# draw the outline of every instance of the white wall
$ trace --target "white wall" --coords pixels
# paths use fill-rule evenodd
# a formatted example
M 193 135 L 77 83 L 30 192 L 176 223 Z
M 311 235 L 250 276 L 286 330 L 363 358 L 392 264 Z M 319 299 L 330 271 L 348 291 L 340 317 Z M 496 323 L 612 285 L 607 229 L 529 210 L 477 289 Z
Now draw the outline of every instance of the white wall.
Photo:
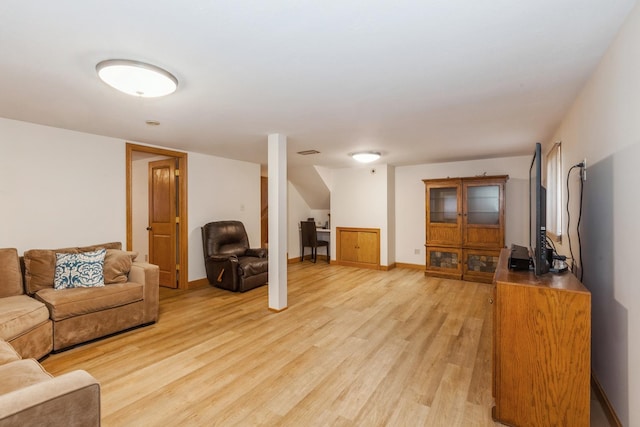
M 561 140 L 563 147 L 563 168 L 565 176 L 571 166 L 587 158 L 587 179 L 584 185 L 583 219 L 581 228 L 583 261 L 585 266 L 583 282 L 592 292 L 592 370 L 604 389 L 623 425 L 628 426 L 640 425 L 640 354 L 640 287 L 638 283 L 638 248 L 640 241 L 640 200 L 638 186 L 640 182 L 640 24 L 640 6 L 636 5 L 611 47 L 563 120 L 557 133 L 551 141 Z M 574 251 L 577 256 L 577 236 L 576 229 L 579 207 L 578 174 L 572 175 L 570 209 L 572 213 L 571 233 Z M 559 248 L 560 252 L 570 255 L 566 238 Z M 566 214 L 563 219 L 565 230 L 567 222 Z M 567 197 L 563 195 L 565 207 Z
M 0 212 L 0 247 L 16 247 L 20 253 L 33 248 L 54 248 L 83 245 L 112 241 L 126 242 L 126 174 L 125 141 L 116 139 L 0 118 L 0 158 L 4 166 L 0 170 L 0 198 L 2 205 Z M 189 281 L 205 278 L 200 227 L 207 222 L 225 219 L 237 219 L 244 222 L 252 247 L 260 247 L 260 165 L 188 152 L 189 189 L 188 200 L 189 219 Z
M 373 166 L 333 170 L 331 181 L 332 185 L 331 192 L 331 222 L 332 236 L 335 236 L 335 227 L 380 228 L 380 245 L 381 249 L 380 264 L 384 266 L 389 265 L 388 242 L 389 237 L 388 222 L 388 186 L 387 182 L 389 169 L 388 165 L 377 165 Z M 331 245 L 331 252 L 334 259 L 336 252 L 336 239 L 332 237 Z
M 0 171 L 0 247 L 16 247 L 21 255 L 26 249 L 39 248 L 54 248 L 92 244 L 111 241 L 126 242 L 125 171 L 125 143 L 121 140 L 0 118 L 0 157 L 2 164 Z
M 512 243 L 528 245 L 528 181 L 531 156 L 514 157 L 457 162 L 395 167 L 395 250 L 396 262 L 401 263 L 425 265 L 425 187 L 422 179 L 456 177 L 467 177 L 485 174 L 490 175 L 510 175 L 506 187 L 506 208 L 505 243 L 508 247 Z M 535 144 L 535 140 L 532 144 L 532 155 Z
M 188 160 L 188 178 L 189 192 L 188 197 L 189 223 L 189 282 L 206 277 L 203 258 L 201 226 L 209 222 L 220 220 L 238 220 L 243 222 L 246 229 L 251 247 L 260 248 L 260 200 L 260 165 L 252 163 L 227 159 L 195 153 L 189 153 Z
M 307 218 L 313 218 L 316 223 L 316 227 L 323 227 L 329 222 L 330 218 L 330 209 L 311 209 Z

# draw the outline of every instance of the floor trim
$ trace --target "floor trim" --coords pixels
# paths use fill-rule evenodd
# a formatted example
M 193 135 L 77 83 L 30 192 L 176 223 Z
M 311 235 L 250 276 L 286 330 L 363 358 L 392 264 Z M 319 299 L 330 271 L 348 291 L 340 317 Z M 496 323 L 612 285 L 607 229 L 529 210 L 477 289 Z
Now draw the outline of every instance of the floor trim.
M 202 278 L 193 281 L 189 281 L 188 284 L 188 289 L 193 289 L 205 287 L 209 285 L 209 282 L 207 278 Z
M 426 267 L 422 264 L 418 264 L 400 263 L 399 262 L 394 265 L 398 268 L 406 268 L 418 270 L 424 270 L 425 268 Z
M 622 427 L 622 424 L 602 387 L 600 383 L 597 379 L 592 370 L 591 377 L 591 381 L 596 397 L 600 403 L 607 418 L 612 426 L 618 427 Z

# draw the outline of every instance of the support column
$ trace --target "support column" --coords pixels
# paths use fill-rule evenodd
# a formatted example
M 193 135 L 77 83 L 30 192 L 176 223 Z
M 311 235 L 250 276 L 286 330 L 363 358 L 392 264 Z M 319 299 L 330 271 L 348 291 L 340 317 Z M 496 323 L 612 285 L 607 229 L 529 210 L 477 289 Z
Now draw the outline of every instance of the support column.
M 269 134 L 268 139 L 268 238 L 269 262 L 269 280 L 268 285 L 269 309 L 273 311 L 281 311 L 287 308 L 287 140 L 285 135 L 279 134 Z

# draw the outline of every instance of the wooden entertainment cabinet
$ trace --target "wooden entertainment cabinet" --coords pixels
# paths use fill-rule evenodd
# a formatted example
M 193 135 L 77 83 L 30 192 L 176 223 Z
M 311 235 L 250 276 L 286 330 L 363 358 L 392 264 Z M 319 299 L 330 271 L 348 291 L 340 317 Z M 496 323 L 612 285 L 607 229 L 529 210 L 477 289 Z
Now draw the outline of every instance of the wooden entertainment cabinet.
M 494 308 L 493 349 L 493 396 L 496 402 L 491 414 L 495 421 L 514 426 L 590 426 L 591 294 L 575 276 L 568 272 L 558 274 L 550 273 L 537 277 L 531 271 L 514 271 L 508 269 L 509 249 L 502 249 L 495 274 L 493 297 Z
M 426 227 L 426 263 L 425 274 L 431 276 L 491 283 L 501 249 L 504 247 L 505 223 L 505 186 L 508 176 L 482 176 L 463 178 L 429 179 L 423 180 L 425 185 Z

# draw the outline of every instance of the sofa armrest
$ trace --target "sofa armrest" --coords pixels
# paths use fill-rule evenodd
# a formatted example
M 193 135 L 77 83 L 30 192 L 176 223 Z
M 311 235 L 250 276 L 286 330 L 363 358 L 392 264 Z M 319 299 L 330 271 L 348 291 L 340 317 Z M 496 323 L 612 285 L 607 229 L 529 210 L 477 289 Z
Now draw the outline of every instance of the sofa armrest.
M 158 318 L 159 304 L 159 266 L 143 262 L 134 261 L 127 279 L 131 282 L 142 284 L 144 288 L 143 294 L 144 298 L 144 312 L 143 323 L 149 323 L 156 322 Z
M 0 395 L 0 426 L 100 426 L 100 387 L 98 381 L 85 371 L 77 370 L 51 379 Z
M 268 250 L 265 248 L 251 248 L 246 250 L 245 255 L 247 256 L 263 258 L 266 258 L 268 254 Z

